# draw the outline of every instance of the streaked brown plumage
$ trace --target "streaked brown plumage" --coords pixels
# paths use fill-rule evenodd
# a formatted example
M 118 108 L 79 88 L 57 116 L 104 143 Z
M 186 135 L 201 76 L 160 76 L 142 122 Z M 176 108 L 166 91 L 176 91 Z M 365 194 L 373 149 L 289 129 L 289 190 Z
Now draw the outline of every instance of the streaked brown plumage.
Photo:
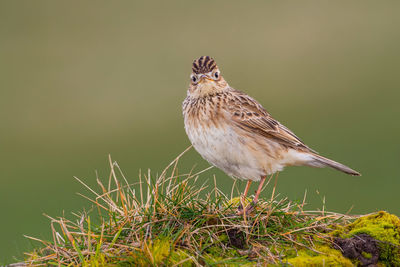
M 359 173 L 342 164 L 321 156 L 307 146 L 291 131 L 272 117 L 257 101 L 244 93 L 229 86 L 222 76 L 214 60 L 207 56 L 203 56 L 193 62 L 191 80 L 187 96 L 183 103 L 183 112 L 186 132 L 195 149 L 208 161 L 231 176 L 249 181 L 246 187 L 245 196 L 251 181 L 261 181 L 259 188 L 254 199 L 256 203 L 266 176 L 282 170 L 286 166 L 330 167 L 351 175 L 360 175 Z

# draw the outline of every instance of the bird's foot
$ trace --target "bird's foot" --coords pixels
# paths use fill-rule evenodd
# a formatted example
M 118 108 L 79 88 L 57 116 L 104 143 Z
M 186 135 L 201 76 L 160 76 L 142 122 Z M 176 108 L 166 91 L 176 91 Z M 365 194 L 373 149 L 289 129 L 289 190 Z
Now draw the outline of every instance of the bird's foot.
M 243 207 L 242 203 L 240 203 L 237 209 L 238 209 L 238 213 L 239 212 L 243 211 Z
M 242 205 L 241 203 L 238 207 L 237 215 L 242 215 L 246 214 L 246 216 L 250 214 L 254 209 L 256 205 L 256 202 L 252 201 L 249 205 L 245 207 L 245 208 L 244 210 Z
M 252 201 L 246 208 L 246 215 L 248 215 L 254 210 L 256 206 L 256 202 Z

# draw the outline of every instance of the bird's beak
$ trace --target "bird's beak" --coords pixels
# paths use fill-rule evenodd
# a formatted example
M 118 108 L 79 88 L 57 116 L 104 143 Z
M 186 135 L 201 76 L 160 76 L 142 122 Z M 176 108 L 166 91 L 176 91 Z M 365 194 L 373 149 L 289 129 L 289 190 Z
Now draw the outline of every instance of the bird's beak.
M 209 82 L 214 80 L 210 78 L 206 75 L 202 75 L 201 74 L 199 83 L 204 83 Z

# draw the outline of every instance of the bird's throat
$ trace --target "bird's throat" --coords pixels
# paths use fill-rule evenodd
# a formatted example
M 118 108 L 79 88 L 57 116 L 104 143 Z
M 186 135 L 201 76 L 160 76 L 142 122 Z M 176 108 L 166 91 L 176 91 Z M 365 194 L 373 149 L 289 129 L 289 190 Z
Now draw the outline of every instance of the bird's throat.
M 192 97 L 199 98 L 206 97 L 210 95 L 213 95 L 220 92 L 224 91 L 226 86 L 221 86 L 215 83 L 210 82 L 208 83 L 201 83 L 199 84 L 195 87 L 190 88 L 190 92 Z

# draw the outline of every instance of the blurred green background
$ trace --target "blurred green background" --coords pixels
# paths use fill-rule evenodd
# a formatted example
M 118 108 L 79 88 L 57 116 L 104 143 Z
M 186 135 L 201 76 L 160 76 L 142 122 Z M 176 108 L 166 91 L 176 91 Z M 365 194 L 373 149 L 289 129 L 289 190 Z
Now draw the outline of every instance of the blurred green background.
M 328 210 L 346 212 L 353 206 L 352 213 L 366 213 L 382 209 L 400 215 L 400 144 L 399 140 L 400 60 L 400 1 L 200 1 L 196 2 L 182 1 L 0 1 L 0 263 L 11 262 L 32 246 L 22 234 L 50 239 L 49 221 L 42 213 L 56 216 L 89 207 L 86 201 L 74 193 L 87 191 L 71 177 L 76 175 L 91 185 L 95 184 L 95 169 L 103 179 L 108 176 L 108 153 L 118 162 L 131 182 L 137 180 L 139 169 L 158 172 L 189 145 L 183 126 L 181 103 L 185 97 L 193 60 L 202 55 L 213 55 L 230 85 L 255 97 L 276 118 L 295 132 L 307 144 L 324 155 L 344 163 L 361 172 L 363 177 L 351 177 L 332 170 L 292 167 L 280 174 L 277 191 L 293 200 L 301 200 L 307 189 L 309 208 L 321 208 L 324 195 Z M 197 171 L 209 165 L 192 149 L 185 157 L 181 170 L 187 172 L 195 163 Z M 228 192 L 233 181 L 219 170 L 212 169 L 200 177 L 204 181 L 216 174 L 219 183 Z

